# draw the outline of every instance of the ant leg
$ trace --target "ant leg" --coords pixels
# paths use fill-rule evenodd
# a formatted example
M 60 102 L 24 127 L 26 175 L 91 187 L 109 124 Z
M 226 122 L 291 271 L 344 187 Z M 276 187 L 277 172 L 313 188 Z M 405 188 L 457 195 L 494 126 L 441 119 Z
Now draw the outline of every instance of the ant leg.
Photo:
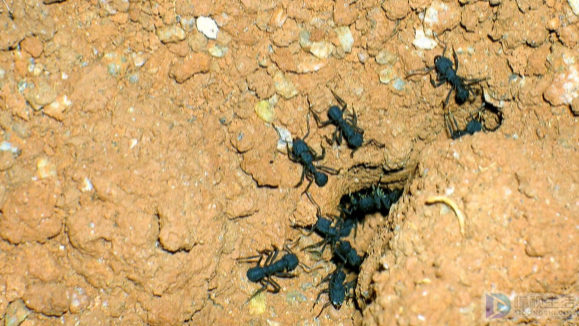
M 320 298 L 321 298 L 321 295 L 325 293 L 329 294 L 330 293 L 329 289 L 325 289 L 321 291 L 320 291 L 314 304 L 314 308 L 317 303 L 318 303 Z M 328 275 L 328 276 L 332 276 L 330 275 L 332 274 Z
M 320 171 L 324 172 L 328 174 L 335 175 L 339 174 L 339 170 L 337 170 L 324 166 L 316 166 L 316 168 Z
M 370 145 L 371 144 L 378 147 L 382 148 L 386 147 L 384 146 L 386 145 L 379 142 L 374 139 L 371 139 L 369 140 L 364 144 L 362 146 Z
M 265 266 L 267 266 L 271 264 L 276 258 L 279 252 L 279 251 L 274 245 L 274 252 L 267 250 L 268 254 L 266 261 L 264 265 Z
M 325 308 L 331 305 L 330 301 L 329 303 L 328 301 L 322 308 L 322 310 L 320 312 L 315 318 L 318 319 L 322 313 Z
M 331 140 L 329 137 L 325 136 L 326 140 L 330 145 L 334 145 L 334 143 L 338 143 L 338 145 L 341 145 L 342 139 L 340 131 L 337 127 L 334 131 Z
M 321 160 L 325 158 L 325 148 L 322 146 L 321 145 L 322 150 L 322 154 L 318 156 L 316 152 L 312 149 L 310 148 L 311 151 L 314 157 L 313 156 L 313 161 L 317 161 Z
M 310 192 L 304 191 L 304 192 L 308 198 L 312 203 L 313 204 L 319 207 L 319 206 L 315 201 L 311 195 Z M 309 236 L 314 230 L 312 228 L 311 232 L 308 233 Z M 309 189 L 309 186 L 308 187 Z M 303 196 L 303 193 L 302 194 Z
M 295 188 L 296 188 L 302 185 L 303 182 L 305 178 L 306 174 L 306 168 L 304 167 L 302 171 L 302 174 L 300 180 L 294 187 Z
M 354 110 L 354 114 L 347 118 L 344 118 L 345 121 L 350 124 L 350 126 L 360 133 L 364 133 L 363 129 L 357 126 L 358 121 L 357 119 L 357 115 Z
M 435 32 L 433 32 L 433 36 L 435 37 L 437 41 L 443 44 L 444 44 L 444 49 L 442 55 L 443 58 L 447 49 L 447 44 L 444 42 L 439 38 L 437 33 Z
M 455 72 L 458 71 L 459 67 L 459 63 L 457 55 L 454 49 L 453 50 L 453 55 L 455 68 Z
M 310 114 L 309 111 L 306 117 L 307 127 L 307 131 L 306 135 L 301 139 L 305 141 L 305 139 L 309 136 L 310 132 L 310 128 L 309 119 Z
M 464 135 L 465 133 L 465 131 L 459 129 L 459 127 L 457 121 L 451 111 L 450 110 L 448 114 L 452 119 L 451 123 L 454 122 L 454 129 L 451 133 L 451 138 L 453 139 L 457 139 Z
M 310 187 L 313 182 L 313 178 L 312 180 L 309 180 L 309 182 L 306 188 L 301 194 L 302 196 L 305 193 L 307 195 L 310 193 L 308 192 Z
M 317 124 L 319 128 L 322 128 L 333 123 L 332 122 L 331 120 L 324 121 L 322 122 L 320 118 L 318 113 L 316 112 L 311 108 L 310 107 L 310 112 L 312 113 Z
M 339 146 L 341 146 L 343 137 L 342 136 L 342 131 L 341 133 L 340 129 L 336 128 L 336 130 L 334 134 L 334 137 Z
M 444 103 L 444 107 L 447 107 L 448 103 L 449 103 L 450 97 L 454 89 L 455 88 L 451 88 L 449 91 Z
M 310 273 L 315 270 L 321 268 L 323 268 L 323 266 L 318 266 L 319 264 L 319 262 L 314 265 L 314 267 L 310 267 L 306 265 L 305 264 L 300 262 L 298 266 L 302 268 L 306 273 Z
M 326 241 L 328 240 L 324 239 L 314 244 L 307 246 L 302 249 L 302 251 L 310 251 L 317 252 L 314 250 L 309 250 L 307 249 L 312 249 L 320 246 L 328 242 Z
M 348 262 L 347 257 L 345 257 L 342 255 L 343 254 L 337 251 L 334 251 L 334 255 L 335 253 L 338 257 L 339 258 L 345 263 L 347 263 Z
M 407 79 L 412 76 L 420 74 L 420 75 L 424 75 L 429 73 L 436 68 L 433 66 L 431 67 L 427 67 L 423 69 L 413 70 L 408 73 L 405 77 L 405 79 Z
M 340 97 L 336 94 L 334 90 L 330 89 L 330 90 L 342 108 L 342 112 L 343 114 L 347 107 L 347 103 Z
M 451 111 L 449 109 L 448 115 L 449 113 L 449 115 L 453 120 L 455 128 L 455 130 L 458 130 L 459 129 L 457 121 Z
M 262 283 L 262 287 L 253 294 L 251 296 L 241 307 L 245 306 L 247 304 L 254 298 L 262 292 L 267 289 L 267 285 L 268 283 L 267 280 L 264 284 L 264 282 L 260 282 L 261 285 Z
M 361 148 L 361 147 L 372 144 L 373 145 L 380 148 L 384 148 L 385 146 L 385 145 L 379 142 L 374 139 L 371 139 L 367 141 L 359 147 L 352 150 L 351 155 L 352 159 L 353 157 L 355 152 Z
M 352 117 L 353 123 L 352 122 L 353 127 L 356 127 L 357 125 L 357 115 L 354 108 L 353 109 L 353 113 Z
M 450 119 L 448 115 L 446 113 L 445 115 L 445 120 L 447 127 L 449 135 L 453 140 L 454 138 L 454 133 Z
M 286 142 L 286 146 L 288 158 L 290 159 L 290 161 L 298 163 L 300 162 L 297 157 L 293 154 L 292 150 L 290 150 L 289 145 L 290 144 Z
M 270 284 L 275 288 L 270 292 L 274 293 L 278 293 L 281 289 L 280 285 L 274 280 L 270 277 L 268 277 L 266 281 L 266 282 Z
M 447 79 L 445 78 L 443 78 L 435 82 L 434 79 L 431 78 L 430 80 L 432 85 L 434 88 L 438 88 L 439 87 L 447 82 Z
M 462 79 L 464 85 L 467 86 L 468 86 L 485 81 L 490 79 L 489 77 L 485 77 L 485 78 L 466 79 Z
M 275 273 L 274 276 L 282 278 L 293 278 L 297 276 L 295 273 L 281 272 L 277 272 L 279 273 Z M 298 265 L 299 267 L 299 264 Z
M 257 259 L 257 263 L 256 266 L 258 266 L 260 265 L 262 260 L 263 260 L 264 255 L 262 254 L 258 255 L 245 257 L 240 257 L 236 259 L 237 262 L 246 263 L 251 262 L 255 262 Z
M 290 254 L 293 254 L 292 248 L 295 247 L 296 243 L 297 245 L 301 239 L 301 237 L 299 237 L 295 240 L 291 241 L 285 243 L 284 246 L 284 251 L 285 251 Z

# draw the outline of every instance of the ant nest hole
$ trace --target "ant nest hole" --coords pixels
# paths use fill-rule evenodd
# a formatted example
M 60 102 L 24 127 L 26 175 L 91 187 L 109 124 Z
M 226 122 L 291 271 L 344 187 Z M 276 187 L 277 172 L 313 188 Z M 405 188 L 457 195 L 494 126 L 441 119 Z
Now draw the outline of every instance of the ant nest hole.
M 370 168 L 366 166 L 353 167 L 344 175 L 341 192 L 336 191 L 336 197 L 329 200 L 333 212 L 338 212 L 343 220 L 350 219 L 355 221 L 355 228 L 345 240 L 349 241 L 358 254 L 366 260 L 373 251 L 374 238 L 385 231 L 389 234 L 395 227 L 392 223 L 392 219 L 388 218 L 392 206 L 396 204 L 401 197 L 407 184 L 415 170 L 415 165 L 412 167 L 400 170 L 386 172 L 380 167 Z M 362 310 L 371 298 L 368 294 L 364 296 L 367 286 L 367 279 L 371 279 L 371 275 L 366 275 L 363 280 L 357 278 L 367 270 L 370 274 L 374 270 L 373 266 L 366 266 L 363 261 L 360 270 L 353 269 L 348 272 L 356 275 L 357 285 L 355 289 L 356 309 Z M 364 283 L 363 290 L 359 285 Z

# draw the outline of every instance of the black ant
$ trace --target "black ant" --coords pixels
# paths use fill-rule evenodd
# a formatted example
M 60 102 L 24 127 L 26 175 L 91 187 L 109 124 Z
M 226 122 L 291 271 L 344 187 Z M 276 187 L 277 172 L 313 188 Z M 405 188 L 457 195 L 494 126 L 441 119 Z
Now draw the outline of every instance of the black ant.
M 259 251 L 260 255 L 255 256 L 238 258 L 237 262 L 253 262 L 257 260 L 257 264 L 248 270 L 246 274 L 248 279 L 252 282 L 258 282 L 263 286 L 258 290 L 246 301 L 246 303 L 265 290 L 266 290 L 270 284 L 274 289 L 268 291 L 274 293 L 278 293 L 282 287 L 272 278 L 273 276 L 280 277 L 291 278 L 297 276 L 290 272 L 294 271 L 299 265 L 305 272 L 310 272 L 311 268 L 299 262 L 297 257 L 286 243 L 283 250 L 287 252 L 280 260 L 275 261 L 279 252 L 278 248 L 274 246 L 274 250 L 265 250 Z M 266 260 L 263 266 L 260 265 L 265 255 Z
M 373 212 L 377 212 L 387 213 L 394 202 L 396 202 L 400 197 L 402 193 L 401 189 L 394 190 L 385 192 L 382 188 L 374 186 L 373 185 L 371 194 L 362 194 L 354 195 L 350 194 L 350 205 L 349 209 L 341 208 L 346 214 L 351 215 L 356 212 L 358 213 L 367 214 Z
M 451 95 L 454 89 L 456 92 L 456 100 L 459 105 L 462 104 L 468 100 L 469 94 L 475 95 L 471 86 L 486 80 L 489 78 L 467 79 L 456 74 L 459 67 L 458 58 L 456 53 L 453 49 L 454 67 L 451 60 L 444 56 L 448 46 L 445 44 L 442 55 L 435 56 L 434 61 L 434 66 L 425 68 L 420 70 L 411 71 L 405 78 L 418 74 L 426 74 L 435 69 L 437 76 L 437 83 L 431 77 L 431 84 L 436 88 L 448 82 L 452 87 L 449 92 L 444 103 L 444 107 L 447 107 Z M 444 44 L 435 33 L 434 35 L 440 43 Z
M 465 135 L 472 135 L 477 132 L 480 132 L 483 128 L 481 121 L 477 119 L 471 114 L 471 119 L 463 130 L 460 130 L 457 122 L 453 115 L 449 111 L 449 115 L 445 115 L 445 118 L 449 134 L 452 139 L 457 139 Z M 454 127 L 450 120 L 449 116 L 451 117 L 454 123 Z
M 498 125 L 494 128 L 488 129 L 483 125 L 482 120 L 482 113 L 487 107 L 487 103 L 483 103 L 479 109 L 475 110 L 476 116 L 471 112 L 469 114 L 471 119 L 467 124 L 463 130 L 459 130 L 458 124 L 454 116 L 450 111 L 445 116 L 446 123 L 449 134 L 452 139 L 457 139 L 465 135 L 472 135 L 477 132 L 483 131 L 495 131 L 499 128 L 502 123 L 503 118 L 502 116 L 502 112 L 496 110 L 496 114 L 499 121 Z M 450 120 L 452 117 L 452 121 Z
M 351 219 L 340 219 L 332 226 L 333 221 L 322 216 L 318 206 L 317 220 L 312 229 L 308 235 L 316 231 L 321 235 L 324 239 L 316 243 L 303 248 L 303 250 L 306 250 L 322 246 L 321 253 L 323 253 L 325 249 L 326 245 L 330 244 L 330 247 L 334 248 L 334 245 L 343 238 L 347 237 L 355 226 L 355 222 Z
M 286 144 L 288 151 L 288 156 L 291 161 L 302 164 L 303 168 L 302 174 L 300 180 L 295 187 L 299 187 L 303 182 L 305 177 L 310 181 L 303 193 L 307 193 L 314 180 L 317 186 L 322 187 L 326 185 L 328 181 L 328 176 L 324 173 L 333 174 L 338 174 L 338 171 L 328 167 L 314 165 L 313 162 L 321 160 L 325 158 L 325 149 L 322 145 L 322 154 L 318 155 L 304 140 L 310 135 L 309 114 L 307 116 L 307 132 L 303 139 L 296 137 L 293 140 L 293 145 L 290 151 L 289 144 Z
M 331 91 L 332 93 L 341 106 L 341 108 L 337 106 L 331 106 L 328 111 L 328 116 L 329 120 L 321 122 L 318 114 L 310 107 L 310 110 L 313 114 L 319 128 L 322 128 L 331 124 L 336 126 L 332 139 L 326 138 L 329 144 L 333 145 L 334 141 L 341 145 L 343 137 L 346 140 L 348 147 L 352 149 L 351 158 L 359 148 L 365 145 L 372 144 L 379 147 L 384 147 L 384 145 L 379 143 L 374 139 L 369 140 L 364 145 L 363 139 L 364 130 L 357 126 L 357 116 L 355 110 L 350 118 L 344 118 L 344 114 L 347 108 L 347 103 L 332 90 Z
M 314 304 L 314 308 L 323 293 L 328 293 L 330 301 L 325 304 L 322 308 L 320 312 L 316 317 L 317 319 L 321 315 L 324 309 L 330 305 L 333 305 L 335 309 L 339 310 L 344 302 L 347 298 L 354 298 L 349 292 L 354 286 L 356 281 L 352 281 L 344 284 L 346 277 L 346 275 L 340 266 L 338 266 L 335 271 L 327 276 L 321 280 L 320 284 L 325 282 L 329 282 L 328 288 L 323 290 L 319 293 L 315 303 Z
M 357 254 L 356 250 L 351 246 L 350 242 L 345 240 L 340 240 L 335 247 L 334 253 L 342 262 L 351 267 L 355 268 L 359 268 L 363 261 L 363 257 Z

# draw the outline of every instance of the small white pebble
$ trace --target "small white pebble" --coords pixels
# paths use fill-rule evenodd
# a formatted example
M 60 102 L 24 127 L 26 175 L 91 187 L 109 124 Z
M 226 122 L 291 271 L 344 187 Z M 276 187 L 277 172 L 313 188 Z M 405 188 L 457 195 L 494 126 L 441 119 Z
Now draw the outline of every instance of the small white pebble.
M 81 188 L 81 191 L 86 192 L 92 191 L 93 190 L 93 186 L 90 180 L 86 177 L 83 180 Z
M 429 50 L 434 48 L 437 46 L 437 42 L 433 39 L 426 36 L 423 29 L 417 29 L 415 35 L 415 40 L 411 43 L 417 47 L 417 48 L 422 49 L 429 49 Z
M 3 141 L 0 145 L 0 151 L 9 151 L 11 148 L 11 144 L 9 142 Z
M 335 29 L 335 31 L 337 35 L 340 42 L 340 44 L 345 53 L 351 53 L 354 42 L 354 39 L 350 29 L 348 26 L 342 26 L 344 27 L 339 27 Z
M 277 146 L 278 151 L 282 152 L 283 153 L 287 152 L 288 145 L 290 148 L 293 146 L 293 142 L 292 137 L 290 131 L 282 127 L 276 126 L 275 127 L 280 137 L 278 141 Z
M 204 34 L 207 38 L 211 39 L 215 39 L 217 38 L 218 30 L 219 30 L 217 25 L 215 21 L 209 17 L 200 16 L 197 20 L 197 23 L 196 21 L 198 31 Z

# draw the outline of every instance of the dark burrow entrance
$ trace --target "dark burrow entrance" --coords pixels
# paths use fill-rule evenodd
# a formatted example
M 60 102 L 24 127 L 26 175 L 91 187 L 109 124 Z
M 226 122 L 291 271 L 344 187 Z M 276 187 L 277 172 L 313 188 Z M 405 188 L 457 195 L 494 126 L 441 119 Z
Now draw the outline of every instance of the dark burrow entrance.
M 357 310 L 362 311 L 364 304 L 360 304 L 361 299 L 356 296 L 358 283 L 358 276 L 374 237 L 378 231 L 384 228 L 391 228 L 388 217 L 392 207 L 401 197 L 409 177 L 415 169 L 408 169 L 393 171 L 385 174 L 382 168 L 370 168 L 361 166 L 349 170 L 346 180 L 352 180 L 351 184 L 345 185 L 346 192 L 340 195 L 339 203 L 332 211 L 338 213 L 334 215 L 323 213 L 319 209 L 316 224 L 311 228 L 322 238 L 304 249 L 313 256 L 314 260 L 328 260 L 332 265 L 327 275 L 323 275 L 320 296 L 326 295 L 330 298 L 322 308 L 329 309 L 340 309 L 342 305 L 352 299 Z M 351 187 L 357 190 L 348 191 Z M 361 301 L 367 303 L 367 298 Z M 319 314 L 324 313 L 320 309 Z M 331 252 L 330 256 L 327 251 Z

